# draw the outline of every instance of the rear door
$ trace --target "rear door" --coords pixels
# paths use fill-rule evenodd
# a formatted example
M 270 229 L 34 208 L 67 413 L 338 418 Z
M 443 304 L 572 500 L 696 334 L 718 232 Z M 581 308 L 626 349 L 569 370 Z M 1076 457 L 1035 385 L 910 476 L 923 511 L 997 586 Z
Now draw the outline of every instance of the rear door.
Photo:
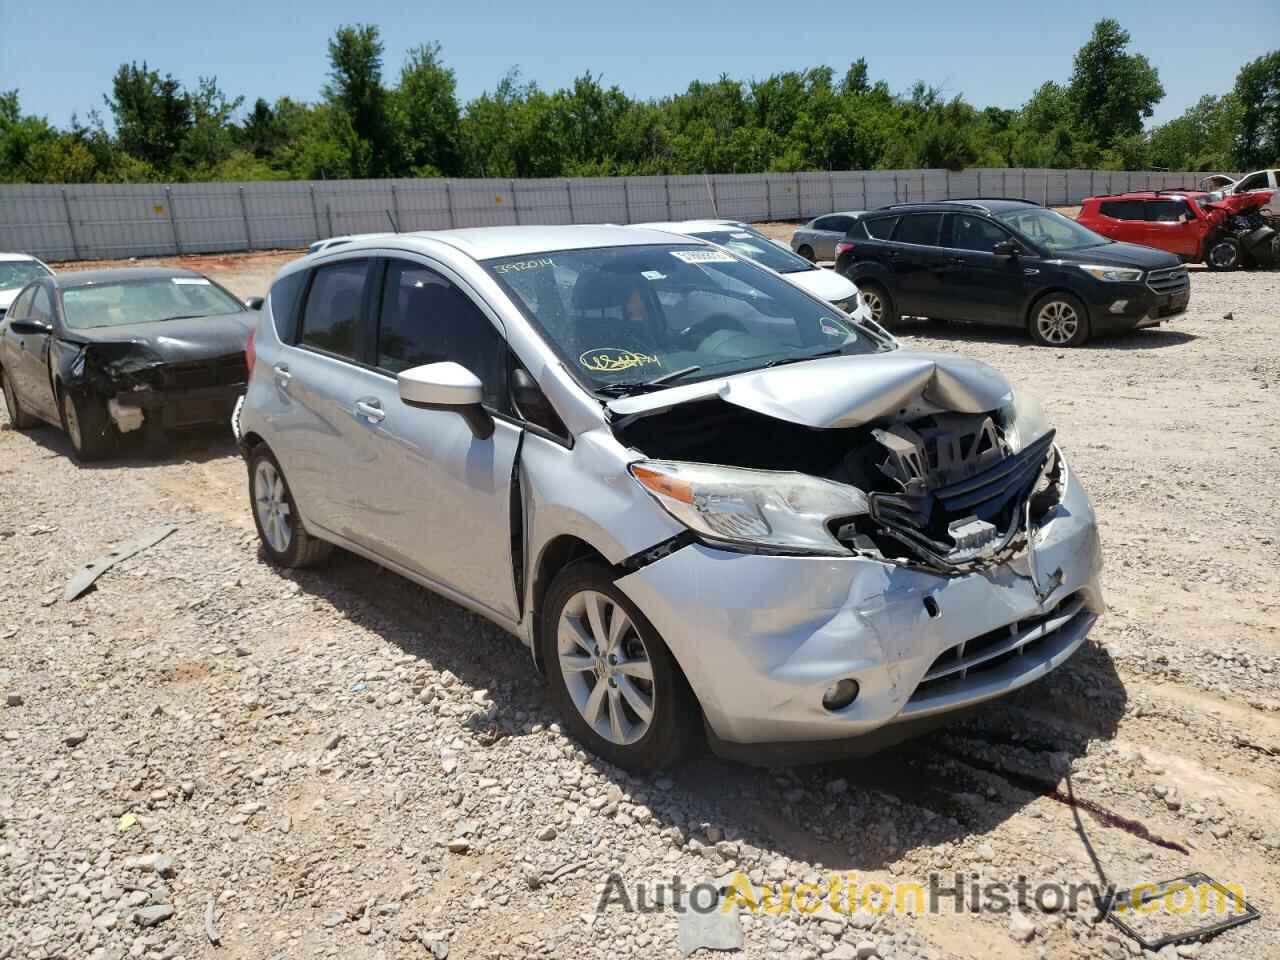
M 366 415 L 357 417 L 353 448 L 359 451 L 361 493 L 365 503 L 360 534 L 363 542 L 380 555 L 511 620 L 519 620 L 512 562 L 510 483 L 523 429 L 512 416 L 507 385 L 508 351 L 500 321 L 449 268 L 425 258 L 401 256 L 384 260 L 379 270 L 374 354 L 371 369 L 360 370 L 357 403 Z M 445 361 L 457 362 L 479 377 L 484 387 L 484 406 L 495 419 L 493 435 L 479 439 L 457 410 L 416 408 L 401 401 L 395 375 L 411 367 Z
M 912 213 L 903 215 L 895 227 L 886 257 L 893 279 L 895 304 L 900 315 L 931 316 L 946 316 L 946 312 L 939 312 L 943 305 L 939 272 L 950 253 L 940 246 L 942 213 Z
M 947 214 L 943 227 L 943 242 L 948 252 L 945 262 L 937 268 L 941 316 L 990 323 L 1018 325 L 1025 283 L 1022 265 L 1018 257 L 994 254 L 993 249 L 997 243 L 1015 242 L 1011 234 L 986 218 L 970 213 Z
M 1142 243 L 1191 259 L 1199 258 L 1200 234 L 1195 217 L 1185 200 L 1177 198 L 1144 201 L 1145 221 Z

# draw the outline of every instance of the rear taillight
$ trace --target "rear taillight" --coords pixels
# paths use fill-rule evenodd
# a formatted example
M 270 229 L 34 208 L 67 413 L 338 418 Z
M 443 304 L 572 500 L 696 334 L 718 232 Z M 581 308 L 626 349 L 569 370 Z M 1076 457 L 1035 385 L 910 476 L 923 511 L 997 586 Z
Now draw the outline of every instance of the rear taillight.
M 846 253 L 852 252 L 854 248 L 854 243 L 847 241 L 838 241 L 835 246 L 835 255 L 838 257 Z
M 244 352 L 247 369 L 251 375 L 256 360 L 255 341 L 256 330 L 251 331 L 246 341 Z

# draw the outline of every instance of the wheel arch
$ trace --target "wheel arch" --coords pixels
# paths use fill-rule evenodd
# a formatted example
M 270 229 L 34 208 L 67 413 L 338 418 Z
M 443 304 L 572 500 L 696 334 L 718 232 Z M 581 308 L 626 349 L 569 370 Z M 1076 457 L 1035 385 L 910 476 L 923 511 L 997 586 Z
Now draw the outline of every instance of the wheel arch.
M 528 613 L 530 629 L 531 650 L 535 666 L 539 673 L 544 673 L 545 669 L 540 651 L 542 607 L 551 583 L 561 571 L 576 562 L 587 559 L 594 559 L 621 572 L 621 568 L 609 563 L 602 552 L 585 540 L 571 534 L 559 534 L 543 545 L 534 567 L 534 573 L 529 588 L 530 592 Z

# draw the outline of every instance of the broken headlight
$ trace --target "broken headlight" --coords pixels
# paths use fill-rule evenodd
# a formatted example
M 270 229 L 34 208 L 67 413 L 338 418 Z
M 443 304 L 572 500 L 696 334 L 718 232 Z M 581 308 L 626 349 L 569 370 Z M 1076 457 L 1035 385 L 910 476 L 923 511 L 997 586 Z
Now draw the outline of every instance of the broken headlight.
M 1011 452 L 1016 454 L 1028 445 L 1049 431 L 1050 425 L 1038 399 L 1033 395 L 1021 390 L 1015 390 L 1011 395 L 1010 402 L 1001 409 L 1000 416 L 1003 424 L 1004 438 Z
M 672 516 L 698 535 L 720 542 L 799 553 L 846 556 L 850 553 L 830 534 L 830 520 L 868 513 L 867 497 L 856 488 L 794 472 L 781 472 L 667 461 L 637 461 L 628 466 L 633 477 Z

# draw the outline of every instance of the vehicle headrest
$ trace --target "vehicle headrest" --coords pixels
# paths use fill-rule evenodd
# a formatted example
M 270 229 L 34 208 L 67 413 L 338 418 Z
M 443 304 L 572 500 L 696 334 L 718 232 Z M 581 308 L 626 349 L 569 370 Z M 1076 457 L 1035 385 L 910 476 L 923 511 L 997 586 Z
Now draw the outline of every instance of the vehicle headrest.
M 598 269 L 590 269 L 582 272 L 574 285 L 572 301 L 574 307 L 580 309 L 605 309 L 622 305 L 631 291 L 636 285 L 632 278 Z

